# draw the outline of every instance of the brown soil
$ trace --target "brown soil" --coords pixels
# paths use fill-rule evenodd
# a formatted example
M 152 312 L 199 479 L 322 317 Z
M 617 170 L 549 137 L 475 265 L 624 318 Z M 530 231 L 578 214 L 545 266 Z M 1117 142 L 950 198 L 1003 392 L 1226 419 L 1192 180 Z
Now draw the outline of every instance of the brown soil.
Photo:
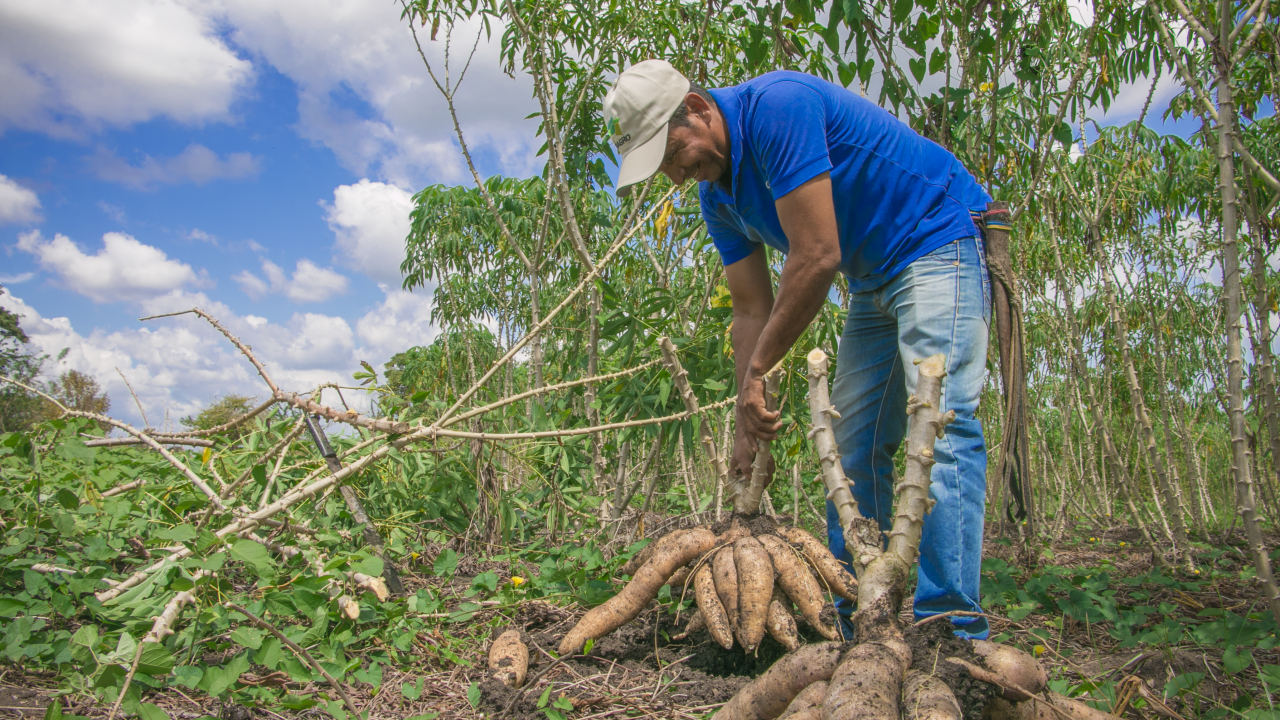
M 988 702 L 995 694 L 995 687 L 972 678 L 961 668 L 944 660 L 949 657 L 955 657 L 980 664 L 969 642 L 956 637 L 953 633 L 949 623 L 944 620 L 929 623 L 918 628 L 908 627 L 904 633 L 905 638 L 912 651 L 912 668 L 938 677 L 952 690 L 960 704 L 965 720 L 979 720 Z

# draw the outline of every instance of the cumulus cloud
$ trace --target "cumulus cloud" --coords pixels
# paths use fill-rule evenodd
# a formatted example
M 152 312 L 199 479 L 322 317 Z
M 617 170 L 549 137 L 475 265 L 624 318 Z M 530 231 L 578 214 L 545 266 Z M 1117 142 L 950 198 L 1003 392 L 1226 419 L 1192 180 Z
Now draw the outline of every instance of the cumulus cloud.
M 300 134 L 330 147 L 342 164 L 359 176 L 374 176 L 408 189 L 429 182 L 465 182 L 469 179 L 456 144 L 446 104 L 430 80 L 398 6 L 392 4 L 354 3 L 343 0 L 218 0 L 213 4 L 235 43 L 261 57 L 297 83 Z M 537 108 L 528 76 L 509 77 L 501 72 L 500 46 L 501 26 L 486 36 L 480 23 L 469 22 L 456 28 L 452 47 L 453 77 L 457 75 L 474 40 L 480 35 L 479 47 L 455 100 L 459 118 L 485 171 L 524 176 L 536 171 L 541 161 L 535 158 L 534 121 L 523 119 Z M 423 34 L 422 47 L 438 72 L 443 70 L 446 30 L 442 28 L 435 43 Z
M 150 190 L 161 184 L 176 184 L 189 182 L 201 185 L 217 179 L 239 179 L 256 176 L 261 166 L 261 159 L 246 152 L 231 153 L 223 158 L 202 144 L 191 144 L 175 157 L 157 159 L 147 154 L 137 166 L 103 148 L 99 148 L 95 154 L 86 158 L 90 170 L 100 179 L 142 190 Z
M 32 224 L 40 222 L 42 218 L 40 212 L 41 204 L 35 192 L 20 185 L 5 175 L 0 174 L 0 224 L 14 223 L 19 224 Z
M 410 213 L 413 208 L 412 194 L 392 185 L 362 179 L 358 184 L 340 186 L 334 190 L 334 203 L 325 205 L 327 222 L 336 235 L 336 247 L 348 266 L 368 276 L 377 282 L 398 286 L 401 281 L 400 264 L 406 258 L 405 239 L 410 229 Z
M 163 116 L 186 124 L 229 118 L 231 105 L 252 78 L 252 63 L 239 57 L 219 38 L 217 24 L 194 4 L 173 0 L 0 0 L 0 131 L 12 127 L 63 136 L 78 135 L 104 125 L 125 126 Z
M 296 263 L 292 276 L 288 277 L 282 268 L 268 260 L 262 260 L 262 270 L 266 280 L 246 270 L 234 275 L 233 280 L 255 301 L 270 294 L 281 294 L 298 303 L 309 302 L 321 302 L 346 291 L 350 285 L 347 277 L 330 269 L 320 267 L 305 258 Z
M 56 274 L 64 287 L 98 302 L 141 301 L 191 284 L 198 284 L 201 280 L 189 265 L 169 258 L 162 250 L 145 244 L 126 234 L 113 232 L 104 234 L 102 248 L 92 255 L 87 254 L 67 236 L 58 233 L 51 241 L 44 237 L 38 229 L 19 235 L 17 248 L 33 255 L 43 268 Z
M 197 413 L 219 394 L 236 393 L 263 398 L 267 390 L 249 363 L 218 332 L 196 316 L 170 317 L 111 332 L 95 329 L 83 333 L 64 317 L 46 317 L 11 292 L 0 296 L 0 306 L 22 316 L 21 323 L 37 349 L 54 357 L 66 347 L 66 358 L 45 370 L 52 376 L 70 367 L 94 376 L 114 398 L 128 398 L 128 390 L 114 369 L 118 367 L 128 377 L 153 424 L 168 416 L 175 425 L 178 418 Z M 277 384 L 289 391 L 307 391 L 324 382 L 347 382 L 364 359 L 379 367 L 394 353 L 432 341 L 435 331 L 426 322 L 431 303 L 429 295 L 392 292 L 353 325 L 342 318 L 312 313 L 297 313 L 281 324 L 253 315 L 238 315 L 225 305 L 201 293 L 177 290 L 138 303 L 142 313 L 156 314 L 202 307 L 249 345 Z M 142 422 L 132 403 L 116 402 L 113 413 L 131 423 Z M 368 404 L 362 395 L 348 394 L 345 398 L 361 409 Z

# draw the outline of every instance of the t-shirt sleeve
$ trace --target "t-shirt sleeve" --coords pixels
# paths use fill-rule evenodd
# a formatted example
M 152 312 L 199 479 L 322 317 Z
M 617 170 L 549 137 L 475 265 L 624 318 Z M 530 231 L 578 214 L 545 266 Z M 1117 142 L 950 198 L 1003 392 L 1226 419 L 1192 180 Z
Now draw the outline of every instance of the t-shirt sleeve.
M 765 88 L 756 96 L 747 125 L 755 155 L 765 173 L 769 188 L 776 201 L 809 180 L 832 169 L 827 143 L 827 115 L 823 99 L 817 91 L 796 81 L 780 81 Z
M 721 257 L 724 266 L 731 265 L 749 256 L 758 244 L 750 240 L 746 235 L 720 215 L 720 205 L 702 193 L 701 200 L 702 213 L 708 234 Z

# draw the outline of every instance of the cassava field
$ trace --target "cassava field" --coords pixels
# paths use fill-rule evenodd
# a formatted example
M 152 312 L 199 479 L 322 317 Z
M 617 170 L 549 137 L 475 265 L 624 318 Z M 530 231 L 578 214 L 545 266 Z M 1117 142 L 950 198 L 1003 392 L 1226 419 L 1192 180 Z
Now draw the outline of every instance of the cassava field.
M 477 16 L 502 40 L 504 70 L 527 75 L 539 102 L 544 173 L 420 190 L 403 265 L 408 289 L 433 290 L 438 339 L 337 385 L 279 387 L 256 356 L 202 310 L 146 320 L 224 335 L 262 379 L 259 397 L 221 404 L 182 427 L 132 427 L 109 417 L 84 376 L 43 384 L 16 317 L 4 315 L 0 507 L 0 714 L 47 720 L 377 718 L 861 718 L 925 720 L 1277 718 L 1280 693 L 1276 577 L 1280 412 L 1273 347 L 1280 161 L 1278 8 L 1269 0 L 1161 0 L 1083 4 L 1034 0 L 470 2 L 401 0 L 412 42 L 449 44 L 448 66 L 429 66 L 439 101 L 452 107 L 477 42 L 454 28 Z M 839 279 L 827 306 L 769 380 L 785 431 L 757 459 L 757 472 L 738 482 L 727 473 L 735 401 L 729 297 L 693 191 L 660 178 L 619 202 L 604 171 L 614 158 L 601 121 L 601 99 L 619 70 L 646 57 L 665 57 L 698 83 L 716 88 L 780 67 L 825 76 L 867 95 L 954 153 L 1010 212 L 1008 243 L 991 242 L 993 315 L 989 381 L 980 412 L 990 453 L 982 594 L 993 642 L 959 641 L 942 622 L 914 623 L 909 606 L 934 444 L 949 420 L 938 411 L 944 364 L 926 360 L 899 464 L 898 515 L 886 545 L 849 497 L 832 438 L 829 381 L 848 291 Z M 836 565 L 824 545 L 828 521 L 847 530 L 858 580 Z M 858 599 L 855 641 L 835 641 L 833 596 Z M 1180 135 L 1151 131 L 1157 113 L 1179 121 Z M 468 128 L 454 125 L 459 149 L 472 169 Z

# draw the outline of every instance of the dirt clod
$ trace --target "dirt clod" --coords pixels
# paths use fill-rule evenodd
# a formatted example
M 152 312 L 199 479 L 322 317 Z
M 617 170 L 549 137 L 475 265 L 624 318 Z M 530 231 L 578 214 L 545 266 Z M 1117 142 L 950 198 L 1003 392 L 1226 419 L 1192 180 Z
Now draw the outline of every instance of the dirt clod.
M 949 657 L 957 657 L 973 663 L 980 663 L 969 641 L 954 636 L 952 624 L 944 620 L 929 623 L 918 628 L 908 627 L 903 634 L 912 652 L 912 668 L 934 675 L 944 682 L 952 691 L 960 705 L 965 720 L 980 720 L 984 709 L 998 689 L 993 685 L 974 679 L 961 668 L 944 660 Z

